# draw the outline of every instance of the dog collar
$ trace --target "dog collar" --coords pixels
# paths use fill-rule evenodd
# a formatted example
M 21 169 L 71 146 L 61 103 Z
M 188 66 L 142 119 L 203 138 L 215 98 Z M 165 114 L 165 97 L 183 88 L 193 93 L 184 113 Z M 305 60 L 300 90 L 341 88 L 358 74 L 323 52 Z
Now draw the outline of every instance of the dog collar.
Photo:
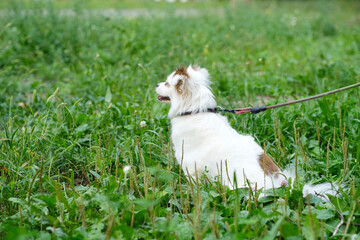
M 218 108 L 217 107 L 215 108 L 209 108 L 205 111 L 199 111 L 201 110 L 193 111 L 188 111 L 178 114 L 177 117 L 191 115 L 198 114 L 196 113 L 209 112 L 216 113 L 218 112 Z

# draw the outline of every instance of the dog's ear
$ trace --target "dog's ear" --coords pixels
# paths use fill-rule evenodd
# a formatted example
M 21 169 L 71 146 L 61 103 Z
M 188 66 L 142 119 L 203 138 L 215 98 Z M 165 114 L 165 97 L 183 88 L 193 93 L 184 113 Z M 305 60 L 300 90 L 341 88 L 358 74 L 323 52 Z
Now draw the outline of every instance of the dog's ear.
M 190 77 L 188 73 L 187 68 L 184 66 L 180 66 L 180 67 L 176 69 L 174 76 L 178 75 L 180 77 L 178 78 L 177 76 L 177 82 L 175 83 L 176 89 L 178 93 L 179 94 L 183 94 L 184 92 L 186 82 L 189 78 Z
M 179 79 L 175 87 L 176 87 L 177 93 L 179 94 L 183 94 L 184 90 L 185 79 Z
M 188 67 L 191 67 L 194 71 L 198 71 L 201 70 L 201 67 L 197 65 L 191 65 Z
M 202 68 L 197 65 L 190 65 L 188 70 L 191 71 L 191 70 L 197 72 L 201 73 L 205 78 L 208 78 L 209 77 L 209 73 L 207 69 L 206 68 Z

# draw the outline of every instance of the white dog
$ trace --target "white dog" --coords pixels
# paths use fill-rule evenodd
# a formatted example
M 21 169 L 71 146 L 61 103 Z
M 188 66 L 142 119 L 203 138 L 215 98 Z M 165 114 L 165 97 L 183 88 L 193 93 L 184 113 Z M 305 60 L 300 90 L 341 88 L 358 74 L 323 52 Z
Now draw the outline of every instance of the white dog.
M 226 118 L 216 112 L 216 102 L 209 86 L 209 74 L 206 69 L 193 66 L 189 66 L 188 68 L 184 67 L 179 68 L 168 76 L 166 82 L 158 83 L 156 89 L 158 95 L 158 101 L 171 103 L 171 107 L 168 115 L 171 120 L 171 136 L 175 151 L 175 156 L 179 164 L 182 165 L 183 171 L 193 177 L 200 176 L 204 171 L 208 177 L 213 179 L 218 178 L 222 184 L 229 186 L 232 189 L 236 187 L 249 187 L 249 183 L 253 190 L 256 182 L 257 189 L 261 188 L 266 189 L 274 187 L 287 186 L 287 178 L 290 174 L 284 174 L 279 168 L 257 143 L 255 142 L 253 137 L 246 135 L 240 135 L 231 127 Z M 319 193 L 331 193 L 331 184 L 321 184 L 315 186 L 307 185 L 304 189 L 304 194 L 310 193 L 315 191 Z M 236 175 L 236 184 L 235 186 L 234 175 Z

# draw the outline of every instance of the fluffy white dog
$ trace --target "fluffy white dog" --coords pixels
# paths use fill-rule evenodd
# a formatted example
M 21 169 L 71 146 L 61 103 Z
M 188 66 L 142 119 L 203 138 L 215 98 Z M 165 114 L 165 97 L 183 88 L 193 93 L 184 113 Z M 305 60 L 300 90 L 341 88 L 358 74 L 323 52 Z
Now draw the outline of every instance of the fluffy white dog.
M 232 189 L 236 187 L 249 187 L 249 183 L 253 190 L 256 182 L 258 189 L 262 188 L 266 189 L 274 187 L 279 187 L 283 185 L 288 186 L 287 178 L 289 174 L 284 174 L 272 160 L 255 141 L 252 136 L 238 134 L 230 125 L 225 117 L 216 113 L 216 102 L 209 86 L 209 72 L 205 69 L 190 65 L 188 68 L 184 67 L 179 68 L 168 76 L 166 82 L 158 83 L 156 87 L 159 101 L 171 103 L 171 107 L 168 115 L 171 120 L 171 136 L 175 151 L 175 156 L 179 164 L 182 165 L 183 171 L 193 177 L 198 176 L 205 172 L 208 177 L 214 179 L 218 178 L 222 184 L 229 186 Z M 304 189 L 304 194 L 316 191 L 319 193 L 331 193 L 331 184 L 323 184 L 314 186 L 308 185 Z M 234 175 L 236 175 L 236 186 L 234 180 Z

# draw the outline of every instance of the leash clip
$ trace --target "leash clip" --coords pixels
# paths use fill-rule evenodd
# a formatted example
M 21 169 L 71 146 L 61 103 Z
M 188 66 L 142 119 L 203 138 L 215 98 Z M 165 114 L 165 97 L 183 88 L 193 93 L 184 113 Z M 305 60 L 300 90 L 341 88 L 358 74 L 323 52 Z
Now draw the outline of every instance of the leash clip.
M 266 106 L 263 106 L 259 107 L 255 107 L 251 108 L 251 112 L 252 114 L 256 114 L 264 111 L 268 109 L 267 108 Z

